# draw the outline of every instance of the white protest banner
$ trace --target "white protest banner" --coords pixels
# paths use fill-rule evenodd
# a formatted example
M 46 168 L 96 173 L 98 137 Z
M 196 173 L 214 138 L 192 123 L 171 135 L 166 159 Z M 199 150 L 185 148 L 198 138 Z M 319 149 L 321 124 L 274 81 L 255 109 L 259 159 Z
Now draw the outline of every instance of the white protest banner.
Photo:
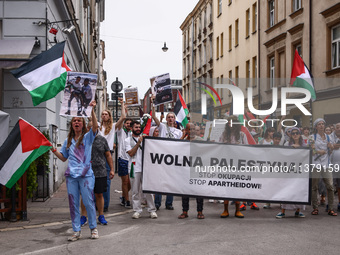
M 311 153 L 309 149 L 305 148 L 276 147 L 272 146 L 230 145 L 218 143 L 196 142 L 149 137 L 145 137 L 143 147 L 143 192 L 170 194 L 175 195 L 247 201 L 306 204 L 310 204 L 310 185 L 309 170 Z
M 139 102 L 138 92 L 138 88 L 136 87 L 134 88 L 126 88 L 124 89 L 126 105 L 129 106 L 135 106 L 140 105 Z
M 155 96 L 154 105 L 157 106 L 168 102 L 172 102 L 173 98 L 172 99 L 172 94 L 170 77 L 169 73 L 165 74 L 150 78 L 151 86 L 151 91 L 154 96 Z

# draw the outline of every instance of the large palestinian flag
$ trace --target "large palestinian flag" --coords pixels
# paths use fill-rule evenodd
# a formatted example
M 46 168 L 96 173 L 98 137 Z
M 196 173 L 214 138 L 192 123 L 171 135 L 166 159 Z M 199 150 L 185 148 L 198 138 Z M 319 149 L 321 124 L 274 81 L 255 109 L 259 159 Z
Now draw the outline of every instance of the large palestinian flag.
M 177 100 L 174 108 L 174 112 L 176 116 L 177 121 L 181 123 L 184 128 L 186 128 L 186 126 L 188 123 L 187 114 L 188 116 L 189 111 L 179 91 L 178 92 L 178 100 Z
M 296 49 L 295 53 L 293 66 L 291 76 L 290 85 L 292 86 L 304 88 L 310 91 L 311 95 L 312 101 L 316 101 L 316 96 L 315 89 L 313 83 L 313 78 L 304 62 L 300 56 L 297 50 Z
M 3 144 L 0 148 L 0 183 L 4 185 L 8 188 L 11 188 L 20 178 L 24 173 L 31 163 L 37 158 L 49 150 L 53 146 L 40 131 L 30 124 L 23 119 L 19 119 L 15 126 Z
M 67 76 L 67 71 L 70 71 L 70 69 L 67 65 L 64 59 L 64 51 L 65 41 L 55 45 L 50 49 L 38 55 L 26 63 L 21 66 L 17 69 L 10 71 L 17 79 L 19 79 L 23 86 L 28 90 L 32 97 L 33 105 L 35 106 L 56 96 L 60 91 L 64 90 Z

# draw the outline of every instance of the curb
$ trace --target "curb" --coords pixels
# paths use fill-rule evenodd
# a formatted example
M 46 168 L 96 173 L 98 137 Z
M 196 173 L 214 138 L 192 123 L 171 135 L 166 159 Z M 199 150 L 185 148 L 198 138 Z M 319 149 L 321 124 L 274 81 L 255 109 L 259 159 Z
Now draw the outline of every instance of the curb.
M 66 221 L 52 222 L 42 224 L 30 225 L 20 227 L 16 227 L 0 229 L 0 233 L 2 232 L 6 232 L 20 230 L 38 228 L 47 227 L 61 225 L 66 224 L 70 224 L 71 222 L 71 220 L 64 220 Z M 106 218 L 110 218 L 113 217 L 127 214 L 133 212 L 133 210 L 132 209 L 122 212 L 114 213 L 105 215 Z

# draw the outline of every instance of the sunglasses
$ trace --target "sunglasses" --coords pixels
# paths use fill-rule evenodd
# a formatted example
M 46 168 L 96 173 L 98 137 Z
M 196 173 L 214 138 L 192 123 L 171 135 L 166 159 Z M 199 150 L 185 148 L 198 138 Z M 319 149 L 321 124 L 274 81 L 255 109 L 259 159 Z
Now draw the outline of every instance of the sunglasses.
M 291 135 L 299 135 L 299 133 L 297 132 L 292 132 Z

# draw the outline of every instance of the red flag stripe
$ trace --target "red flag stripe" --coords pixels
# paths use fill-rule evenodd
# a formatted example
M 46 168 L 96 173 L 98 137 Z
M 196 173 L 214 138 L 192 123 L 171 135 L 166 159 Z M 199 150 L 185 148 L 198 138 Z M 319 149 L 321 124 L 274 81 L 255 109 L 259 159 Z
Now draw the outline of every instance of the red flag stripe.
M 23 153 L 37 149 L 41 146 L 51 146 L 52 148 L 52 145 L 40 131 L 30 124 L 22 119 L 20 119 L 19 122 L 20 132 L 22 147 L 22 151 Z

